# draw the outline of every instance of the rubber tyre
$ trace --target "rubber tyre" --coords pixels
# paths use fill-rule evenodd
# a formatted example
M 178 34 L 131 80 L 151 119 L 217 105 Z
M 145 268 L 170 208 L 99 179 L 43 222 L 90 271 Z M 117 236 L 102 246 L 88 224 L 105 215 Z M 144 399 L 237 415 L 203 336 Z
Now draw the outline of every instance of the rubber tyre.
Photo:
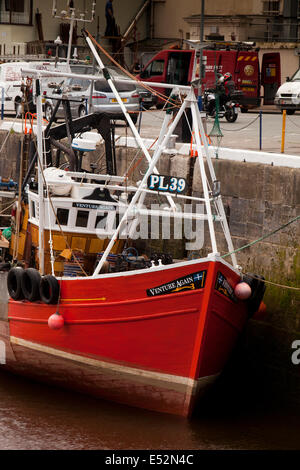
M 87 112 L 85 107 L 84 106 L 80 106 L 79 110 L 78 111 L 78 115 L 79 117 L 83 117 L 87 115 Z
M 225 117 L 228 122 L 233 123 L 237 120 L 238 114 L 233 112 L 233 111 L 231 108 L 230 111 L 226 111 L 225 113 Z
M 291 109 L 287 109 L 286 112 L 287 115 L 293 115 L 294 114 L 296 110 Z
M 53 112 L 52 106 L 51 105 L 47 103 L 45 106 L 44 112 L 45 118 L 48 122 L 49 122 L 52 116 Z
M 23 268 L 19 267 L 15 267 L 17 268 L 13 268 L 8 272 L 7 281 L 7 287 L 10 297 L 14 300 L 22 300 L 24 299 L 24 295 L 22 290 L 22 286 L 21 284 L 23 272 Z
M 138 117 L 140 115 L 137 114 L 133 114 L 135 115 L 131 115 L 132 122 L 135 124 L 137 123 Z
M 59 299 L 60 289 L 59 283 L 55 277 L 51 275 L 45 275 L 40 279 L 40 283 L 39 287 L 40 297 L 42 301 L 43 302 L 47 304 L 57 304 Z
M 22 105 L 21 101 L 17 100 L 15 102 L 15 114 L 17 118 L 20 118 L 22 115 Z
M 39 287 L 40 285 L 41 276 L 38 270 L 37 270 L 33 268 L 28 268 L 23 272 L 21 284 L 22 284 L 22 289 L 24 297 L 29 301 L 32 302 L 36 301 L 40 299 Z
M 241 113 L 247 113 L 248 112 L 248 108 L 242 107 L 241 108 Z

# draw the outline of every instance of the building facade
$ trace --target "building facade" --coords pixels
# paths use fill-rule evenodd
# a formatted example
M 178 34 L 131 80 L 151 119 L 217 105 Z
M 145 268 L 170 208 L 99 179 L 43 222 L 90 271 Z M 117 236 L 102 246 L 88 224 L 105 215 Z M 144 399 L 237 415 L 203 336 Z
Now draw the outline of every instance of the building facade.
M 218 40 L 223 41 L 239 41 L 254 42 L 260 50 L 260 59 L 265 52 L 280 52 L 282 82 L 285 82 L 286 76 L 290 76 L 299 68 L 300 40 L 300 0 L 278 0 L 274 1 L 258 0 L 250 0 L 246 2 L 237 0 L 227 0 L 225 5 L 223 1 L 217 0 L 212 2 L 205 1 L 205 11 L 203 36 L 205 40 L 212 41 Z M 199 13 L 183 17 L 189 29 L 186 33 L 186 37 L 193 39 L 199 39 L 201 34 L 201 16 Z
M 26 54 L 26 43 L 42 40 L 46 42 L 54 41 L 62 30 L 61 23 L 68 23 L 52 17 L 53 0 L 0 0 L 0 55 L 15 54 Z M 130 23 L 143 4 L 145 0 L 130 0 L 129 4 L 121 0 L 113 0 L 114 13 L 116 21 L 120 29 L 122 35 Z M 86 24 L 86 28 L 95 36 L 98 32 L 99 37 L 103 36 L 106 27 L 105 10 L 106 0 L 97 0 L 95 20 L 91 23 Z M 86 19 L 91 18 L 92 0 L 74 0 L 74 5 L 78 14 L 84 15 Z M 146 11 L 141 17 L 138 22 L 138 39 L 143 39 L 148 32 L 147 25 L 149 22 Z M 57 13 L 67 9 L 68 0 L 57 0 Z M 80 44 L 84 43 L 81 37 L 82 22 L 78 22 L 77 27 L 77 43 Z
M 201 39 L 201 10 L 204 6 L 204 27 L 203 36 L 205 40 L 244 41 L 254 41 L 262 52 L 281 51 L 282 77 L 290 75 L 299 67 L 300 39 L 300 0 L 222 0 L 186 0 L 182 2 L 178 0 L 131 0 L 127 3 L 122 0 L 113 0 L 114 14 L 122 36 L 145 3 L 146 7 L 131 31 L 128 42 L 134 47 L 134 43 L 141 44 L 146 40 L 153 45 L 154 53 L 171 39 Z M 52 17 L 52 0 L 0 0 L 0 56 L 7 54 L 26 55 L 28 42 L 54 41 L 62 32 L 62 21 Z M 96 17 L 94 21 L 86 26 L 91 33 L 101 38 L 104 34 L 106 23 L 104 11 L 106 0 L 97 0 Z M 92 0 L 74 0 L 75 8 L 88 18 L 91 12 Z M 56 0 L 58 13 L 67 8 L 67 0 Z M 77 23 L 77 44 L 85 44 L 80 35 L 82 24 Z M 140 45 L 136 47 L 140 55 L 143 51 Z

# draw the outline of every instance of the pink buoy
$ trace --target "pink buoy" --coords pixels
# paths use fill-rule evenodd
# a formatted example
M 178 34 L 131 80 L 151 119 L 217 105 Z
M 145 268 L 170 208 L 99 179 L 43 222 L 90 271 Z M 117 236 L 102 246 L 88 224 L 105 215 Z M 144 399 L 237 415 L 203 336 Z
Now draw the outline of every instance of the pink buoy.
M 241 283 L 237 284 L 234 290 L 235 295 L 238 299 L 243 300 L 244 300 L 248 299 L 251 295 L 252 291 L 250 285 L 245 282 L 239 282 Z
M 50 329 L 57 330 L 61 329 L 64 325 L 64 320 L 63 316 L 57 313 L 53 313 L 48 319 L 48 325 Z

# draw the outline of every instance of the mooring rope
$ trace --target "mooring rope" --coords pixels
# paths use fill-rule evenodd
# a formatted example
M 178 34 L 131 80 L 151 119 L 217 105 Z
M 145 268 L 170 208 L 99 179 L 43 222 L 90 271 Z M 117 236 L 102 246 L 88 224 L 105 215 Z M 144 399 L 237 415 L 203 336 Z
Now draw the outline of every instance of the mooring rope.
M 263 282 L 269 284 L 282 288 L 290 289 L 291 290 L 300 291 L 300 287 L 289 286 L 276 283 L 272 281 L 266 280 L 264 278 Z M 260 277 L 247 273 L 242 273 L 244 274 L 248 276 L 248 277 L 252 277 L 253 279 L 262 280 Z
M 285 228 L 294 222 L 298 220 L 300 220 L 300 215 L 299 215 L 271 232 L 235 250 L 231 252 L 229 252 L 224 255 L 222 255 L 222 258 L 225 258 L 235 253 L 237 253 L 247 248 L 252 246 L 261 241 L 271 236 L 281 230 Z M 297 291 L 300 291 L 300 288 L 291 286 L 283 285 L 270 281 L 264 280 L 264 282 L 270 284 L 274 285 L 278 287 L 285 288 Z M 253 276 L 251 275 L 253 278 L 260 279 L 259 277 Z M 248 272 L 247 275 L 249 275 Z
M 240 131 L 248 127 L 254 123 L 260 116 L 259 113 L 255 118 L 246 125 L 238 129 L 233 129 L 225 128 L 220 126 L 222 130 L 230 132 L 235 132 Z
M 284 224 L 278 228 L 271 232 L 237 249 L 231 252 L 229 252 L 222 256 L 222 258 L 224 258 L 232 254 L 236 253 L 245 249 L 271 236 L 279 231 L 283 229 L 292 223 L 300 219 L 300 215 L 299 215 L 285 224 Z
M 105 56 L 121 70 L 130 78 L 135 81 L 139 83 L 139 85 L 146 89 L 166 103 L 172 103 L 174 106 L 179 108 L 174 101 L 170 99 L 170 97 L 158 91 L 147 85 L 140 80 L 134 75 L 129 72 L 116 61 L 96 40 L 89 32 L 90 31 L 86 31 L 88 35 L 91 40 L 101 51 Z

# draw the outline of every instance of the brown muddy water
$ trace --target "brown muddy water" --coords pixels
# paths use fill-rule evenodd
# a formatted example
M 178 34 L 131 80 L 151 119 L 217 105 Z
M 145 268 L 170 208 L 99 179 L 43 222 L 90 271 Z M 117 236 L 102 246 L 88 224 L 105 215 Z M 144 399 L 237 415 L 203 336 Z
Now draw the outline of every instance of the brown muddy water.
M 192 419 L 188 420 L 181 418 L 127 407 L 107 402 L 35 382 L 0 371 L 0 450 L 139 450 L 143 449 L 188 450 L 243 450 L 300 449 L 300 431 L 299 424 L 300 412 L 269 403 L 267 397 L 260 396 L 258 386 L 254 393 L 245 394 L 242 387 L 233 386 L 227 378 L 204 400 Z

